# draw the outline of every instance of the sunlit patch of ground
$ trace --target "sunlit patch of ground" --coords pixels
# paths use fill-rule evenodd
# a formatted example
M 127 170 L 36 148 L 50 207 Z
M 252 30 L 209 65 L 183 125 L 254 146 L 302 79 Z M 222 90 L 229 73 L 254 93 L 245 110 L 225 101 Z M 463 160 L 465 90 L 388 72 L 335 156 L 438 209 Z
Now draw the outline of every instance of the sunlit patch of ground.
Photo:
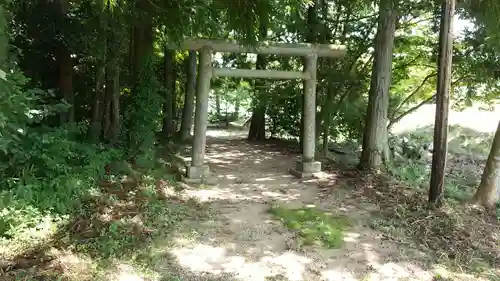
M 292 155 L 285 155 L 264 145 L 252 144 L 239 140 L 226 141 L 210 139 L 207 151 L 207 159 L 218 178 L 218 185 L 189 188 L 183 192 L 183 196 L 196 198 L 209 205 L 213 215 L 208 220 L 195 223 L 196 235 L 186 239 L 182 232 L 173 242 L 173 246 L 164 249 L 162 254 L 178 261 L 176 280 L 197 280 L 191 276 L 211 276 L 207 280 L 302 280 L 306 281 L 325 280 L 433 280 L 436 271 L 429 263 L 426 254 L 409 245 L 390 240 L 382 233 L 370 228 L 371 214 L 379 209 L 376 205 L 350 194 L 348 190 L 332 190 L 325 196 L 324 191 L 337 180 L 333 173 L 327 182 L 304 181 L 289 176 L 288 169 L 294 165 L 296 158 Z M 285 208 L 301 208 L 309 205 L 321 210 L 347 216 L 353 222 L 342 234 L 343 245 L 339 248 L 330 249 L 317 245 L 308 246 L 300 242 L 298 232 L 288 228 L 268 212 L 273 205 Z M 469 275 L 455 280 L 476 279 Z M 169 267 L 163 263 L 163 270 Z
M 450 110 L 448 119 L 449 125 L 459 125 L 463 127 L 472 129 L 478 132 L 493 132 L 496 130 L 500 117 L 500 105 L 497 105 L 493 111 L 482 111 L 476 108 L 469 108 L 461 112 Z M 430 104 L 421 107 L 420 109 L 402 119 L 399 123 L 394 126 L 393 131 L 394 133 L 398 134 L 414 130 L 422 127 L 433 126 L 435 115 L 435 104 Z
M 385 197 L 391 200 L 404 200 L 378 189 L 375 183 L 358 174 L 345 175 L 335 172 L 330 173 L 328 179 L 316 180 L 299 180 L 289 175 L 288 169 L 294 165 L 297 158 L 265 144 L 249 143 L 241 140 L 247 133 L 210 130 L 207 134 L 218 138 L 210 138 L 207 150 L 207 161 L 218 179 L 217 186 L 190 186 L 174 195 L 177 199 L 164 203 L 158 202 L 147 209 L 152 214 L 146 222 L 152 223 L 154 233 L 168 229 L 174 231 L 167 236 L 159 235 L 134 249 L 129 257 L 109 257 L 105 259 L 94 259 L 68 251 L 55 252 L 51 263 L 58 266 L 67 278 L 60 280 L 133 281 L 197 281 L 202 280 L 221 281 L 226 280 L 259 281 L 282 280 L 305 281 L 356 280 L 482 280 L 478 277 L 455 270 L 438 267 L 430 256 L 431 252 L 425 252 L 407 239 L 398 240 L 373 227 L 373 221 L 378 220 L 380 211 L 387 206 L 371 198 Z M 269 212 L 272 206 L 289 209 L 311 206 L 320 211 L 348 217 L 350 224 L 341 230 L 342 244 L 337 247 L 326 247 L 316 244 L 306 245 L 300 241 L 300 232 L 287 226 Z M 206 208 L 208 214 L 200 216 L 190 212 L 187 220 L 175 219 L 186 216 L 186 212 L 178 208 L 189 205 L 191 209 Z M 103 231 L 106 243 L 113 245 L 113 232 Z M 390 201 L 393 210 L 399 204 Z M 400 230 L 395 227 L 390 230 L 395 233 Z M 104 267 L 100 264 L 105 261 L 110 264 Z M 420 218 L 415 218 L 415 229 Z

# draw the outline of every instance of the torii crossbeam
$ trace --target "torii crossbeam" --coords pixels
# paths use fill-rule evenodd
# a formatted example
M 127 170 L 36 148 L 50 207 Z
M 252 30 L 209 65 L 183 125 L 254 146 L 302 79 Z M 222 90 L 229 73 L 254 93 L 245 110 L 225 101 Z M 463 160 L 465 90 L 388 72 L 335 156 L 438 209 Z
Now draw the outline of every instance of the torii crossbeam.
M 193 40 L 185 40 L 179 44 L 168 46 L 173 49 L 196 51 L 200 52 L 199 61 L 199 72 L 196 91 L 196 100 L 194 130 L 194 137 L 192 151 L 192 161 L 187 167 L 187 171 L 185 181 L 193 183 L 204 183 L 210 178 L 210 168 L 204 163 L 208 117 L 208 103 L 212 76 L 279 79 L 305 79 L 304 92 L 305 97 L 304 104 L 304 126 L 303 157 L 298 160 L 296 168 L 290 168 L 290 173 L 298 177 L 310 177 L 317 173 L 321 172 L 321 163 L 315 160 L 315 149 L 316 85 L 317 61 L 318 57 L 340 58 L 345 55 L 345 47 L 338 45 L 316 44 L 266 44 L 262 43 L 256 46 L 246 46 L 233 42 L 221 40 L 191 39 Z M 285 71 L 217 68 L 212 67 L 213 52 L 247 53 L 301 56 L 306 58 L 303 72 L 295 71 Z

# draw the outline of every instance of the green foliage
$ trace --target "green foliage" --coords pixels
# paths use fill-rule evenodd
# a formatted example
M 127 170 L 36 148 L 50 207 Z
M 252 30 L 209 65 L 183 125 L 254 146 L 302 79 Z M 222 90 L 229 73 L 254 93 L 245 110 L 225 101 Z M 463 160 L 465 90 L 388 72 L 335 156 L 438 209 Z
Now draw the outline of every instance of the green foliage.
M 3 3 L 0 3 L 0 71 L 4 71 L 5 73 L 5 64 L 7 60 L 7 55 L 8 49 L 1 46 L 7 46 L 8 42 L 7 28 L 6 13 L 4 6 L 3 8 Z
M 19 72 L 9 76 L 6 81 L 0 80 L 1 94 L 5 95 L 1 100 L 1 119 L 0 134 L 2 138 L 0 157 L 2 165 L 0 167 L 0 191 L 2 200 L 0 204 L 0 235 L 4 237 L 18 237 L 35 239 L 38 232 L 53 230 L 55 226 L 63 222 L 68 214 L 76 212 L 82 208 L 81 200 L 86 197 L 97 179 L 104 175 L 104 166 L 115 158 L 120 156 L 120 152 L 113 150 L 104 150 L 98 146 L 83 143 L 76 138 L 86 130 L 85 126 L 69 124 L 65 127 L 51 128 L 41 125 L 40 121 L 53 113 L 53 107 L 39 105 L 39 99 L 47 94 L 37 89 L 24 90 L 26 79 Z
M 340 248 L 343 244 L 344 232 L 350 223 L 347 217 L 326 212 L 311 207 L 294 209 L 290 209 L 274 206 L 269 211 L 270 213 L 281 220 L 287 227 L 297 232 L 300 236 L 300 243 L 304 245 L 320 245 L 329 248 Z
M 158 127 L 158 122 L 160 121 L 162 100 L 160 93 L 160 84 L 156 79 L 154 70 L 153 57 L 149 56 L 144 59 L 139 72 L 135 87 L 134 95 L 131 97 L 131 101 L 125 114 L 128 131 L 128 145 L 131 155 L 140 155 L 145 153 L 149 153 L 154 144 L 156 131 Z
M 213 106 L 209 110 L 209 123 L 230 122 L 238 121 L 243 116 L 247 115 L 252 101 L 251 90 L 249 83 L 241 79 L 220 78 L 218 79 L 213 79 L 212 86 L 219 98 L 220 104 L 220 112 L 217 112 L 216 103 L 216 95 L 211 96 L 210 102 Z

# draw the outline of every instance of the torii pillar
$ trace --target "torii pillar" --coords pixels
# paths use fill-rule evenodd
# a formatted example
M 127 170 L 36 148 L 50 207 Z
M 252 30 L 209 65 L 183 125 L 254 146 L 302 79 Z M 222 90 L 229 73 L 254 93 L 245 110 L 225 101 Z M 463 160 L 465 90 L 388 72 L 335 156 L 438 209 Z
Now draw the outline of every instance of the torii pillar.
M 194 40 L 186 40 L 177 46 L 173 45 L 172 48 L 196 51 L 200 52 L 199 72 L 197 81 L 193 147 L 191 164 L 186 169 L 186 176 L 184 180 L 189 183 L 206 183 L 211 184 L 212 179 L 209 167 L 204 162 L 208 116 L 208 105 L 211 80 L 213 76 L 277 79 L 304 79 L 304 95 L 305 99 L 304 106 L 304 127 L 303 156 L 299 160 L 295 168 L 290 169 L 290 173 L 300 178 L 311 177 L 321 171 L 321 163 L 315 160 L 315 152 L 316 85 L 317 61 L 318 57 L 343 57 L 345 53 L 345 46 L 318 44 L 266 44 L 256 47 L 247 46 L 225 41 L 198 39 Z M 288 71 L 212 68 L 212 56 L 214 51 L 221 52 L 267 54 L 297 56 L 306 57 L 304 71 Z
M 315 161 L 316 121 L 315 122 L 316 114 L 316 108 L 317 62 L 318 55 L 314 53 L 305 57 L 305 61 L 304 72 L 308 73 L 305 79 L 304 88 L 304 115 L 303 154 L 302 158 L 297 161 L 296 167 L 289 170 L 292 175 L 302 178 L 308 178 L 312 177 L 316 174 L 321 172 L 321 162 Z
M 186 167 L 186 176 L 185 181 L 189 183 L 204 183 L 210 180 L 210 171 L 209 166 L 204 163 L 207 127 L 208 123 L 208 113 L 209 95 L 213 73 L 212 61 L 213 51 L 209 46 L 205 46 L 200 49 L 199 64 L 199 72 L 196 91 L 196 100 L 194 124 L 194 134 L 192 150 L 192 157 L 191 164 Z

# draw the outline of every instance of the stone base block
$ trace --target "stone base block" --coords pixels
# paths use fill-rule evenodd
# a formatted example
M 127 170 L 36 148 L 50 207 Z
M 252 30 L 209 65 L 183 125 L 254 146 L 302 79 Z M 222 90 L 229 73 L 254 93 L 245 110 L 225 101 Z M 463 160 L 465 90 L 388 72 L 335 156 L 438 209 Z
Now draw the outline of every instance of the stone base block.
M 311 178 L 316 177 L 316 175 L 321 173 L 321 162 L 316 161 L 306 162 L 301 161 L 297 161 L 297 163 L 296 168 L 293 168 L 289 169 L 289 173 L 299 178 Z
M 186 175 L 187 176 L 183 177 L 182 181 L 188 184 L 198 184 L 215 185 L 217 182 L 216 178 L 212 176 L 208 165 L 203 165 L 199 166 L 187 166 L 186 169 Z

